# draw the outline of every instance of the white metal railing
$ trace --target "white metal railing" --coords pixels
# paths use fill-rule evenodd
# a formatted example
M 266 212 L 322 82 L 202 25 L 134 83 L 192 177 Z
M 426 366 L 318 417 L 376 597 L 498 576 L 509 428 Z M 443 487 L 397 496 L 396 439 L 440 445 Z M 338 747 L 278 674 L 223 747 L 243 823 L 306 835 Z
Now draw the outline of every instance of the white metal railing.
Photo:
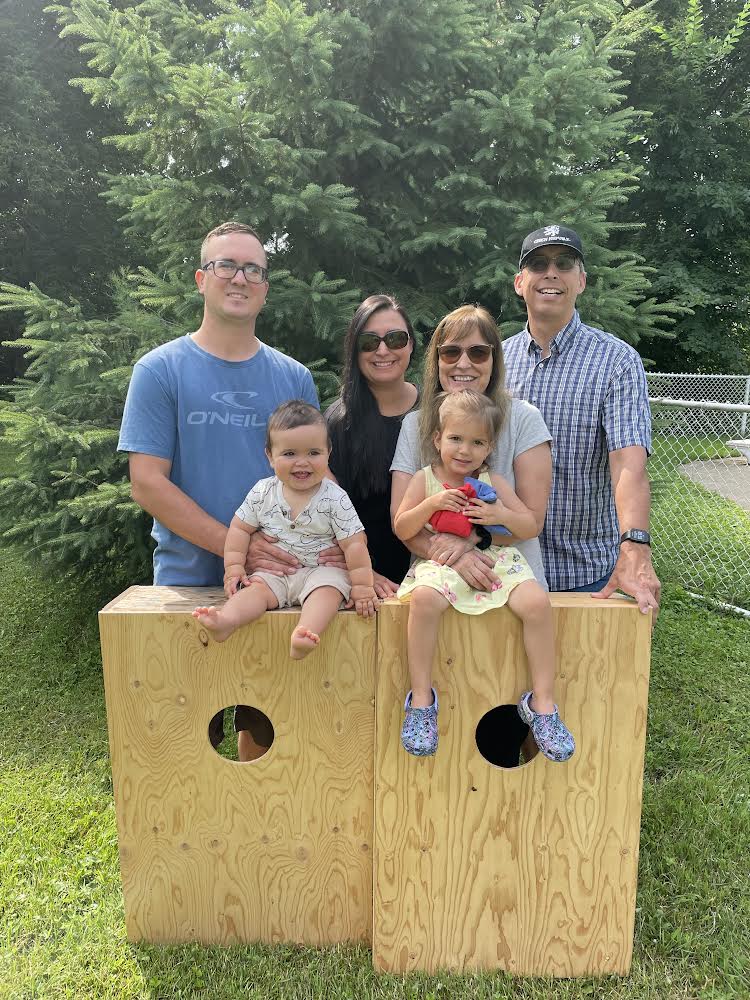
M 649 395 L 653 397 L 665 397 L 695 402 L 702 401 L 740 404 L 746 407 L 750 406 L 750 374 L 739 375 L 648 372 L 647 377 Z M 747 410 L 739 415 L 737 425 L 731 436 L 747 437 L 749 422 Z

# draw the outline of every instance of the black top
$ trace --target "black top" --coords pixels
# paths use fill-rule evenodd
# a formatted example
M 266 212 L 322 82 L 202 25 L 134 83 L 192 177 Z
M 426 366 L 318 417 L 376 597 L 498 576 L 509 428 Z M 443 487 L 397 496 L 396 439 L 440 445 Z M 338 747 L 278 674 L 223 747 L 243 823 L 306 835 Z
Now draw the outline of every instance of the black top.
M 353 481 L 349 474 L 347 456 L 358 444 L 351 434 L 345 435 L 343 428 L 343 406 L 340 398 L 326 410 L 325 416 L 330 428 L 332 443 L 330 469 L 343 489 L 347 492 L 365 528 L 373 570 L 398 584 L 402 581 L 408 569 L 411 557 L 408 550 L 392 531 L 390 513 L 390 466 L 396 446 L 404 414 L 393 416 L 380 416 L 382 432 L 386 440 L 387 463 L 382 471 L 382 486 L 364 495 L 358 483 Z

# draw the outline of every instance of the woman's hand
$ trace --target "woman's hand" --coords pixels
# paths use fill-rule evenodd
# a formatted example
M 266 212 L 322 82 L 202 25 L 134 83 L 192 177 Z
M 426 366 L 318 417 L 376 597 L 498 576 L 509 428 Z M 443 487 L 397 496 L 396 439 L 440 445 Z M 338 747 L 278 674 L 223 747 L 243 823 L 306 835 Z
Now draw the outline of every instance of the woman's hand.
M 385 600 L 396 595 L 399 585 L 395 583 L 386 577 L 380 574 L 373 572 L 374 584 L 374 589 L 377 596 L 380 600 Z
M 265 571 L 277 576 L 292 575 L 302 564 L 292 555 L 278 545 L 278 540 L 257 530 L 251 537 L 245 567 L 249 574 L 261 570 Z
M 361 616 L 366 618 L 374 616 L 380 603 L 376 593 L 375 588 L 364 585 L 353 585 L 351 591 L 350 600 L 354 603 L 355 611 Z
M 492 571 L 494 564 L 494 558 L 485 554 L 481 551 L 473 549 L 460 557 L 453 565 L 453 569 L 474 589 L 486 591 L 491 591 L 493 584 L 499 582 L 497 577 Z
M 428 551 L 426 558 L 444 565 L 452 566 L 460 557 L 474 548 L 474 542 L 464 538 L 446 533 L 435 533 L 430 539 Z

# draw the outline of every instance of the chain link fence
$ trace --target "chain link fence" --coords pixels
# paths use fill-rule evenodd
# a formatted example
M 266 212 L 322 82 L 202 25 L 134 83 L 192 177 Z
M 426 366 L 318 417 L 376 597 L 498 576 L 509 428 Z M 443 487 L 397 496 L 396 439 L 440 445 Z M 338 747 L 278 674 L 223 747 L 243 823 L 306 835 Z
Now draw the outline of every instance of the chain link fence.
M 677 582 L 690 591 L 750 610 L 750 467 L 747 456 L 750 446 L 730 447 L 729 442 L 746 440 L 750 429 L 750 405 L 745 398 L 750 388 L 750 378 L 743 376 L 695 376 L 655 374 L 648 375 L 653 428 L 653 450 L 649 465 L 652 488 L 652 529 L 656 570 L 663 581 Z M 723 394 L 722 400 L 704 398 L 706 393 Z M 695 392 L 692 399 L 680 398 L 687 391 Z

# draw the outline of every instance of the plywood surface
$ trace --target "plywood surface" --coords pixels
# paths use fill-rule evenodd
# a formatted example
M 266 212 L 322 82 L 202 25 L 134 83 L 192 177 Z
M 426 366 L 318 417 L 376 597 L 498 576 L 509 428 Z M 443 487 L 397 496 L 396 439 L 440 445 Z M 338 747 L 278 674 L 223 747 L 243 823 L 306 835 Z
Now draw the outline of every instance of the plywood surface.
M 163 942 L 195 940 L 225 944 L 236 941 L 301 942 L 318 945 L 370 938 L 372 906 L 372 818 L 375 625 L 347 612 L 338 615 L 323 637 L 321 648 L 301 662 L 288 659 L 289 638 L 298 612 L 274 612 L 239 631 L 225 644 L 216 644 L 188 613 L 211 594 L 194 588 L 132 588 L 100 613 L 110 740 L 128 938 Z M 237 703 L 257 706 L 271 718 L 277 736 L 269 752 L 256 762 L 241 764 L 218 757 L 206 737 L 209 720 L 219 708 Z M 230 717 L 226 720 L 227 739 L 234 739 Z
M 505 770 L 488 763 L 478 752 L 473 734 L 481 717 L 497 705 L 514 703 L 528 684 L 519 624 L 506 608 L 473 619 L 449 610 L 443 620 L 434 682 L 440 697 L 438 756 L 421 760 L 405 754 L 398 741 L 407 682 L 406 608 L 389 603 L 379 614 L 375 775 L 374 960 L 376 968 L 391 971 L 499 968 L 526 975 L 578 976 L 628 972 L 632 951 L 650 648 L 650 621 L 628 600 L 598 602 L 584 595 L 552 595 L 560 657 L 557 695 L 563 716 L 577 739 L 577 753 L 567 765 L 549 762 L 540 755 L 526 766 Z

